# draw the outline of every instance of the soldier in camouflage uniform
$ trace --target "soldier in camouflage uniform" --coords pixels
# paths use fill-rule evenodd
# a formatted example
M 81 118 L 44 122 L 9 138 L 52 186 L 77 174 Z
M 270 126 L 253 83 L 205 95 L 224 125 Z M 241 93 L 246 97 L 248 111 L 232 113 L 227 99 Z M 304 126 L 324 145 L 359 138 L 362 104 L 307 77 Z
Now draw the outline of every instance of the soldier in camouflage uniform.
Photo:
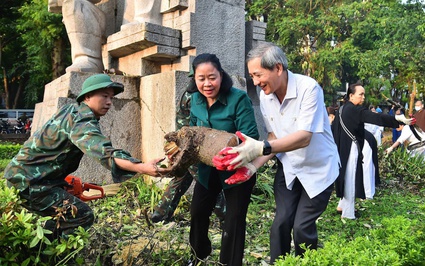
M 174 213 L 175 209 L 176 209 L 181 198 L 189 188 L 194 178 L 197 178 L 197 168 L 195 164 L 182 176 L 173 178 L 168 185 L 164 192 L 162 197 L 157 206 L 154 207 L 154 211 L 150 219 L 154 222 L 166 221 L 170 220 Z M 195 91 L 185 91 L 181 97 L 176 116 L 176 120 L 177 128 L 179 129 L 184 126 L 188 126 L 190 119 L 190 102 L 191 94 Z M 223 191 L 218 196 L 214 211 L 220 220 L 224 220 L 224 217 L 226 209 L 226 203 Z
M 112 82 L 109 76 L 105 74 L 95 74 L 84 81 L 81 92 L 77 98 L 77 103 L 65 105 L 24 143 L 22 148 L 5 169 L 4 173 L 8 186 L 14 186 L 25 201 L 22 205 L 30 211 L 43 216 L 52 216 L 60 219 L 56 222 L 51 219 L 45 224 L 45 228 L 53 232 L 52 239 L 56 237 L 64 237 L 73 233 L 76 228 L 81 226 L 87 230 L 93 223 L 94 215 L 89 206 L 78 198 L 67 192 L 64 188 L 67 184 L 65 177 L 76 170 L 84 154 L 94 158 L 111 171 L 114 182 L 121 182 L 131 177 L 136 173 L 148 174 L 153 176 L 157 176 L 167 173 L 155 166 L 161 159 L 156 159 L 144 164 L 124 150 L 114 148 L 108 138 L 101 133 L 98 119 L 107 113 L 112 104 L 113 96 L 124 91 L 124 86 L 120 83 Z M 72 204 L 77 211 L 73 214 L 70 210 Z M 65 208 L 69 211 L 58 213 L 57 211 Z M 58 221 L 59 229 L 55 226 Z

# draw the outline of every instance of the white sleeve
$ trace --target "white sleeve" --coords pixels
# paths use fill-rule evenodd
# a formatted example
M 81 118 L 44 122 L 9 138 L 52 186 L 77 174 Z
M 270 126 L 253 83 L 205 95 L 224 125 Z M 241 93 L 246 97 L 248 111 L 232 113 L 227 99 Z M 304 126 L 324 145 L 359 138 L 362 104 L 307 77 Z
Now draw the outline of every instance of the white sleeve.
M 402 132 L 400 136 L 397 140 L 397 142 L 398 142 L 402 144 L 407 140 L 409 139 L 412 134 L 412 131 L 411 131 L 409 126 L 405 125 L 402 130 Z

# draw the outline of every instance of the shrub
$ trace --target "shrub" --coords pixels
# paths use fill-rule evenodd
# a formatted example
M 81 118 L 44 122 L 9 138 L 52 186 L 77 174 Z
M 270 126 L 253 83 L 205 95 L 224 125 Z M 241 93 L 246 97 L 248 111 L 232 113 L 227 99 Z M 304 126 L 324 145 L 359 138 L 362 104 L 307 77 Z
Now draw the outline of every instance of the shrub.
M 54 263 L 61 266 L 74 257 L 83 247 L 88 240 L 88 236 L 84 229 L 80 227 L 77 234 L 66 239 L 55 240 L 52 242 L 47 238 L 52 232 L 43 228 L 44 222 L 53 218 L 50 217 L 41 217 L 28 211 L 20 206 L 22 202 L 17 193 L 16 188 L 8 188 L 4 179 L 0 179 L 0 211 L 1 215 L 0 220 L 0 265 L 51 265 Z M 75 259 L 76 263 L 82 259 Z
M 400 185 L 408 184 L 411 185 L 419 185 L 421 188 L 424 184 L 425 172 L 425 168 L 423 167 L 424 161 L 424 156 L 411 156 L 407 153 L 405 149 L 399 148 L 392 153 L 388 155 L 384 155 L 383 149 L 380 149 L 379 158 L 380 166 L 380 170 L 381 175 L 387 177 L 385 178 L 389 180 L 398 181 Z
M 15 156 L 19 151 L 22 146 L 23 145 L 17 144 L 5 144 L 7 145 L 2 144 L 1 146 L 0 144 L 0 159 L 9 159 L 9 160 Z
M 385 218 L 382 222 L 382 227 L 370 230 L 370 235 L 366 236 L 358 237 L 352 241 L 341 241 L 341 238 L 335 234 L 326 241 L 323 248 L 316 250 L 307 250 L 303 258 L 290 255 L 285 257 L 285 260 L 277 260 L 275 266 L 290 265 L 354 265 L 424 265 L 425 257 L 425 247 L 422 245 L 425 240 L 425 236 L 424 232 L 425 226 L 417 220 L 411 220 L 398 216 L 398 217 L 389 219 Z
M 0 171 L 4 171 L 4 170 L 8 164 L 11 160 L 12 159 L 0 159 Z

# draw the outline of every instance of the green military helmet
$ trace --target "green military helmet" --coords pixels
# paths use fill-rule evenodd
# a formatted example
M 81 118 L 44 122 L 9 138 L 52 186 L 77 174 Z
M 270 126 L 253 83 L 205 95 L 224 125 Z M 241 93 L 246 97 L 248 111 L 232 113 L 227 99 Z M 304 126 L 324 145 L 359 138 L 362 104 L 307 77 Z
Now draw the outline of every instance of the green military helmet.
M 116 95 L 124 91 L 124 87 L 123 84 L 117 82 L 113 82 L 110 77 L 106 74 L 97 74 L 92 76 L 91 76 L 85 80 L 82 86 L 82 90 L 78 96 L 77 98 L 77 102 L 79 103 L 84 99 L 84 95 L 88 93 L 99 89 L 106 88 L 113 88 L 114 90 L 114 95 Z

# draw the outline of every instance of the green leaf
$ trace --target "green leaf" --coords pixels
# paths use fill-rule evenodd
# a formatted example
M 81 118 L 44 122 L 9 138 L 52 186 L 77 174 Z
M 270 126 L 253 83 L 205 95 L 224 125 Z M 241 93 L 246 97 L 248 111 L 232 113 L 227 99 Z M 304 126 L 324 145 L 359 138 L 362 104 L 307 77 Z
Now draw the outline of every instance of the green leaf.
M 22 262 L 21 266 L 25 266 L 29 265 L 30 261 L 31 263 L 31 258 L 27 258 L 26 260 Z
M 40 239 L 38 237 L 34 237 L 31 242 L 30 244 L 30 248 L 33 248 L 34 247 L 39 243 Z
M 39 225 L 38 225 L 36 230 L 37 234 L 37 236 L 40 240 L 43 239 L 44 236 L 44 232 L 43 227 L 42 227 Z

